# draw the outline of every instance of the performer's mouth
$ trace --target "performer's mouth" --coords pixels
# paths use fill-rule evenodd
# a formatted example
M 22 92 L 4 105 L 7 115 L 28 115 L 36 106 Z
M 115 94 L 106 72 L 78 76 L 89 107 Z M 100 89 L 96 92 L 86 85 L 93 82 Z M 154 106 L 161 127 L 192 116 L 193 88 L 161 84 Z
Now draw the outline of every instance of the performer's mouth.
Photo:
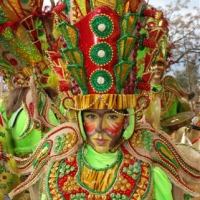
M 158 69 L 156 69 L 155 72 L 155 74 L 159 75 L 162 74 L 162 70 Z
M 95 139 L 96 143 L 100 146 L 104 146 L 108 140 L 102 139 Z

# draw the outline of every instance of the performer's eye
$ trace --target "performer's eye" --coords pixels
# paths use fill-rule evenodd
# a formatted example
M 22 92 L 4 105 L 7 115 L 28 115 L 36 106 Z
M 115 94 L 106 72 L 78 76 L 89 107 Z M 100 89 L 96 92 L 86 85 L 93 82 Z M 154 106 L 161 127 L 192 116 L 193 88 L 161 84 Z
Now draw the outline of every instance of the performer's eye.
M 114 120 L 118 119 L 118 116 L 117 116 L 113 114 L 111 115 L 110 116 L 109 114 L 108 119 Z
M 89 119 L 96 119 L 98 117 L 94 114 L 93 114 L 89 113 L 91 114 L 86 114 L 85 117 Z

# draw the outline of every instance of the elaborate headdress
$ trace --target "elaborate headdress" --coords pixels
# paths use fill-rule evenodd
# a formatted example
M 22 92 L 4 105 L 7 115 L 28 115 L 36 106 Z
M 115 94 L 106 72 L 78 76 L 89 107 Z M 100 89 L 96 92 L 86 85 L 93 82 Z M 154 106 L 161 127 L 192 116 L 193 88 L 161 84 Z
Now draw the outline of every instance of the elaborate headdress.
M 150 90 L 149 83 L 151 75 L 146 72 L 154 59 L 159 49 L 159 43 L 162 37 L 166 32 L 166 27 L 162 28 L 157 28 L 149 30 L 146 23 L 149 18 L 162 19 L 162 13 L 151 8 L 143 1 L 134 1 L 91 1 L 91 3 L 77 1 L 73 1 L 72 5 L 68 4 L 68 15 L 71 17 L 69 22 L 63 22 L 58 25 L 68 47 L 62 48 L 62 53 L 67 62 L 67 68 L 70 72 L 79 89 L 72 93 L 75 101 L 74 109 L 81 110 L 90 108 L 97 109 L 121 109 L 141 107 L 144 103 L 146 107 L 148 103 L 148 97 L 139 97 L 142 90 Z
M 167 31 L 167 25 L 148 27 L 148 21 L 153 18 L 155 22 L 164 20 L 161 12 L 149 7 L 145 1 L 97 1 L 85 2 L 77 0 L 60 3 L 57 6 L 46 12 L 42 10 L 43 5 L 43 1 L 35 1 L 35 0 L 15 2 L 7 0 L 0 3 L 1 14 L 0 47 L 2 50 L 0 56 L 0 67 L 6 72 L 8 77 L 16 76 L 27 81 L 29 76 L 36 72 L 41 78 L 44 70 L 50 68 L 59 75 L 59 88 L 61 92 L 65 92 L 66 99 L 63 96 L 63 105 L 67 108 L 71 108 L 81 110 L 89 108 L 102 109 L 111 109 L 142 108 L 148 106 L 149 101 L 148 96 L 141 96 L 143 90 L 150 90 L 149 81 L 152 75 L 148 72 L 148 68 L 155 59 L 160 49 L 160 43 Z M 69 97 L 72 100 L 68 106 Z M 36 78 L 39 82 L 44 79 Z M 57 24 L 60 32 L 56 29 Z M 70 105 L 73 101 L 75 105 Z
M 152 30 L 154 32 L 157 28 L 157 30 L 159 29 L 163 31 L 163 33 L 159 39 L 158 42 L 158 49 L 157 51 L 153 62 L 162 62 L 164 64 L 165 68 L 165 69 L 169 69 L 170 65 L 169 67 L 170 61 L 168 60 L 170 57 L 170 49 L 168 39 L 168 24 L 166 20 L 162 18 L 160 19 L 152 19 L 152 18 L 147 21 L 147 25 L 150 32 L 151 34 Z

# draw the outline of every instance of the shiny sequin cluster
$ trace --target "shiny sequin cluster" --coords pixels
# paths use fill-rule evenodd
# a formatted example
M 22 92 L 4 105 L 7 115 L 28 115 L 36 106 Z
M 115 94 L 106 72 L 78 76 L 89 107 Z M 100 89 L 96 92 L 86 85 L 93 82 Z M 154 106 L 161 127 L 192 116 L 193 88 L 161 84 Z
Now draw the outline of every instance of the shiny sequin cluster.
M 104 70 L 100 69 L 102 70 L 97 70 L 92 73 L 90 77 L 90 83 L 93 88 L 96 92 L 103 93 L 109 90 L 111 87 L 113 83 L 113 79 L 112 76 L 109 71 L 105 70 Z
M 112 21 L 109 16 L 105 15 L 101 14 L 103 15 L 99 15 L 93 18 L 90 23 L 90 27 L 92 31 L 97 37 L 102 38 L 108 38 L 112 33 L 114 29 L 114 26 Z
M 69 165 L 70 164 L 66 164 L 65 162 L 63 162 L 59 169 L 59 176 L 60 178 L 64 177 L 64 175 L 68 174 L 74 170 L 74 167 Z
M 109 44 L 105 42 L 100 42 L 102 43 L 95 44 L 95 45 L 91 47 L 90 52 L 90 57 L 93 62 L 97 65 L 102 66 L 107 65 L 111 60 L 113 56 L 112 49 L 112 48 Z
M 153 139 L 152 132 L 148 131 L 150 130 L 141 129 L 143 130 L 138 130 L 138 131 L 134 133 L 130 139 L 130 142 L 132 146 L 137 147 L 142 147 L 146 149 L 150 149 L 148 150 L 153 151 Z
M 6 29 L 3 34 L 4 35 L 0 35 L 0 43 L 2 43 L 4 47 L 10 51 L 16 58 L 16 64 L 12 63 L 10 64 L 17 66 L 18 62 L 17 60 L 20 60 L 23 64 L 27 66 L 31 64 L 30 63 L 34 62 L 38 62 L 41 60 L 41 56 L 42 55 L 38 54 L 38 50 L 34 47 L 32 43 L 28 42 L 24 44 L 21 40 L 15 38 L 15 37 L 13 34 L 11 29 L 10 28 L 6 28 Z
M 1 7 L 0 10 L 0 24 L 6 23 L 8 19 L 7 18 L 2 9 Z
M 135 180 L 137 179 L 141 168 L 140 163 L 136 162 L 132 165 L 127 166 L 129 167 L 125 167 L 123 168 L 123 172 L 128 174 L 130 176 Z
M 73 146 L 75 141 L 76 141 L 76 137 L 74 136 L 74 132 L 68 132 L 67 134 L 63 134 L 58 136 L 56 136 L 55 142 L 54 151 L 59 154 L 67 151 Z

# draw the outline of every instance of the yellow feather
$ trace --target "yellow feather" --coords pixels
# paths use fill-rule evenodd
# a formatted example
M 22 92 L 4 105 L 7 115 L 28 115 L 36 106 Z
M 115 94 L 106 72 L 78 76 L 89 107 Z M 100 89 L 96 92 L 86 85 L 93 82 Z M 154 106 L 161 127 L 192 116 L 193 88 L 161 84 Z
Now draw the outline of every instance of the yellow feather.
M 59 84 L 59 78 L 57 74 L 55 73 L 51 73 L 48 78 L 47 83 L 51 88 L 56 89 L 57 89 L 57 88 Z
M 149 106 L 146 110 L 145 112 L 145 116 L 147 120 L 156 131 L 158 131 L 160 128 L 160 122 L 161 110 L 161 106 L 160 99 L 161 98 L 157 97 L 153 100 L 152 100 Z
M 53 35 L 56 40 L 61 36 L 61 32 L 59 31 L 58 26 L 54 24 L 53 31 Z

